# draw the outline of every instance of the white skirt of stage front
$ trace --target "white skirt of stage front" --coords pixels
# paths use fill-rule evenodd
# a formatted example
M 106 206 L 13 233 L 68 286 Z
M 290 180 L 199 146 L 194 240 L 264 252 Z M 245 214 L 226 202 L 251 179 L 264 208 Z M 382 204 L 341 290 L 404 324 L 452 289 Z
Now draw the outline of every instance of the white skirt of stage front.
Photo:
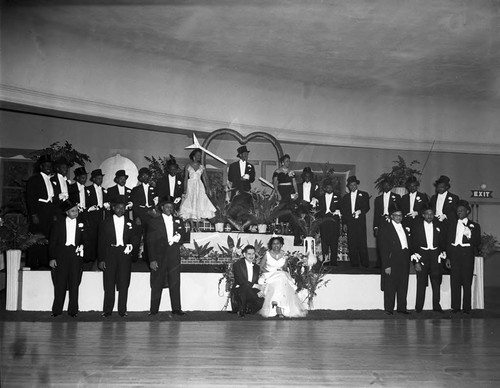
M 215 215 L 216 209 L 208 197 L 206 193 L 205 187 L 201 178 L 204 170 L 204 166 L 200 166 L 196 171 L 190 166 L 188 166 L 187 173 L 190 175 L 187 183 L 187 193 L 180 206 L 179 214 L 181 218 L 186 219 L 200 220 L 201 219 L 212 219 Z
M 265 317 L 273 317 L 277 315 L 277 310 L 275 304 L 282 310 L 282 314 L 287 317 L 306 317 L 307 311 L 303 306 L 296 292 L 296 287 L 289 273 L 282 269 L 286 261 L 285 257 L 275 260 L 267 251 L 266 256 L 266 262 L 264 271 L 259 280 L 259 284 L 263 285 L 263 290 L 265 298 L 263 306 L 259 314 Z

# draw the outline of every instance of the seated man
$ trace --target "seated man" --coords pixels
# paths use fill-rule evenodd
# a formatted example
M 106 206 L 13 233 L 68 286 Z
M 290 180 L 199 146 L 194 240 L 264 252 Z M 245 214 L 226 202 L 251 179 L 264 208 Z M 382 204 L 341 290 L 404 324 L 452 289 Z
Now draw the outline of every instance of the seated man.
M 244 257 L 237 261 L 233 264 L 234 282 L 232 289 L 237 304 L 238 316 L 240 317 L 244 317 L 246 313 L 253 314 L 261 309 L 264 301 L 264 295 L 257 283 L 258 283 L 260 269 L 258 265 L 254 263 L 255 257 L 255 248 L 251 245 L 247 245 L 242 252 Z

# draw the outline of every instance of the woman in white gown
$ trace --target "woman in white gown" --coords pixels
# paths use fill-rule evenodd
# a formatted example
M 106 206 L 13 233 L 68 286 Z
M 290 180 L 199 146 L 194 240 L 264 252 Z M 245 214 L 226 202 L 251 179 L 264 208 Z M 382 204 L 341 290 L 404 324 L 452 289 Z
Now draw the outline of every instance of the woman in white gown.
M 191 220 L 212 219 L 215 215 L 216 209 L 210 200 L 207 194 L 208 180 L 204 166 L 201 163 L 201 159 L 202 151 L 199 149 L 194 149 L 189 156 L 191 162 L 185 166 L 185 172 L 184 183 L 185 191 L 184 196 L 179 209 L 179 216 L 185 220 L 193 221 Z
M 261 261 L 261 275 L 259 282 L 262 286 L 265 298 L 263 306 L 259 312 L 262 316 L 267 317 L 277 316 L 281 318 L 286 317 L 304 317 L 307 313 L 296 293 L 296 287 L 290 275 L 287 270 L 287 256 L 281 249 L 284 243 L 283 237 L 272 237 L 268 244 L 269 249 L 264 257 Z

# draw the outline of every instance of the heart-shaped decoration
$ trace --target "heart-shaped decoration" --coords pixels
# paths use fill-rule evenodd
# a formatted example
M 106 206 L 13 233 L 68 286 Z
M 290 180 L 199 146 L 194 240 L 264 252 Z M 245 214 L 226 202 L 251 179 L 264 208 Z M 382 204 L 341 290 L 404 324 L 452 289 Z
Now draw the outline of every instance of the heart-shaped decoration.
M 208 149 L 209 146 L 212 141 L 219 136 L 228 135 L 233 137 L 242 145 L 246 144 L 252 140 L 258 138 L 262 138 L 268 140 L 272 144 L 276 151 L 278 159 L 282 157 L 284 153 L 282 148 L 278 140 L 273 136 L 267 133 L 263 132 L 253 132 L 245 136 L 242 135 L 238 132 L 232 129 L 226 128 L 222 128 L 214 131 L 205 139 L 202 145 L 203 147 Z M 206 163 L 206 155 L 207 154 L 203 153 L 202 160 L 203 165 L 207 164 Z

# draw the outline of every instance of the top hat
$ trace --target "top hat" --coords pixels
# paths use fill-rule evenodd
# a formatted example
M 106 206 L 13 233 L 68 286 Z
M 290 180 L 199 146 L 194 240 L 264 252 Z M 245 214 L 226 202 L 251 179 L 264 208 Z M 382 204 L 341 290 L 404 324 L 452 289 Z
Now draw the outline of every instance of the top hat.
M 40 156 L 39 156 L 38 160 L 37 160 L 39 164 L 45 163 L 49 162 L 50 164 L 52 161 L 51 156 L 47 154 L 45 154 Z
M 123 176 L 127 178 L 130 177 L 126 174 L 125 170 L 120 170 L 116 171 L 115 175 L 115 179 L 119 177 Z
M 471 212 L 471 207 L 468 202 L 468 201 L 461 199 L 457 202 L 457 209 L 460 206 L 462 206 L 466 208 L 468 212 Z
M 302 176 L 303 175 L 307 173 L 311 173 L 311 174 L 313 173 L 311 168 L 309 167 L 305 167 L 302 172 Z
M 168 203 L 172 204 L 173 206 L 174 204 L 174 203 L 172 199 L 168 197 L 165 197 L 158 202 L 158 207 L 160 208 L 164 205 Z
M 98 176 L 104 176 L 104 174 L 103 174 L 101 169 L 96 169 L 91 172 L 91 179 L 92 179 Z
M 356 176 L 352 176 L 348 177 L 347 181 L 347 185 L 349 185 L 351 183 L 355 182 L 356 184 L 360 184 L 360 182 L 357 178 Z
M 402 212 L 401 208 L 400 207 L 397 203 L 393 202 L 391 203 L 390 204 L 388 210 L 391 215 L 396 212 Z
M 76 177 L 83 175 L 87 175 L 88 174 L 84 167 L 79 167 L 74 170 L 74 174 L 75 176 Z
M 444 183 L 448 185 L 450 184 L 450 178 L 446 176 L 442 175 L 434 182 L 434 186 L 436 186 L 441 183 Z
M 246 146 L 240 146 L 237 150 L 237 156 L 239 157 L 242 153 L 246 152 L 248 153 L 250 152 L 247 148 Z
M 68 199 L 62 202 L 61 202 L 60 206 L 63 212 L 65 212 L 79 205 L 75 203 L 74 203 Z
M 147 167 L 143 167 L 139 169 L 138 174 L 139 176 L 143 174 L 146 174 L 150 176 L 151 175 L 151 171 Z

